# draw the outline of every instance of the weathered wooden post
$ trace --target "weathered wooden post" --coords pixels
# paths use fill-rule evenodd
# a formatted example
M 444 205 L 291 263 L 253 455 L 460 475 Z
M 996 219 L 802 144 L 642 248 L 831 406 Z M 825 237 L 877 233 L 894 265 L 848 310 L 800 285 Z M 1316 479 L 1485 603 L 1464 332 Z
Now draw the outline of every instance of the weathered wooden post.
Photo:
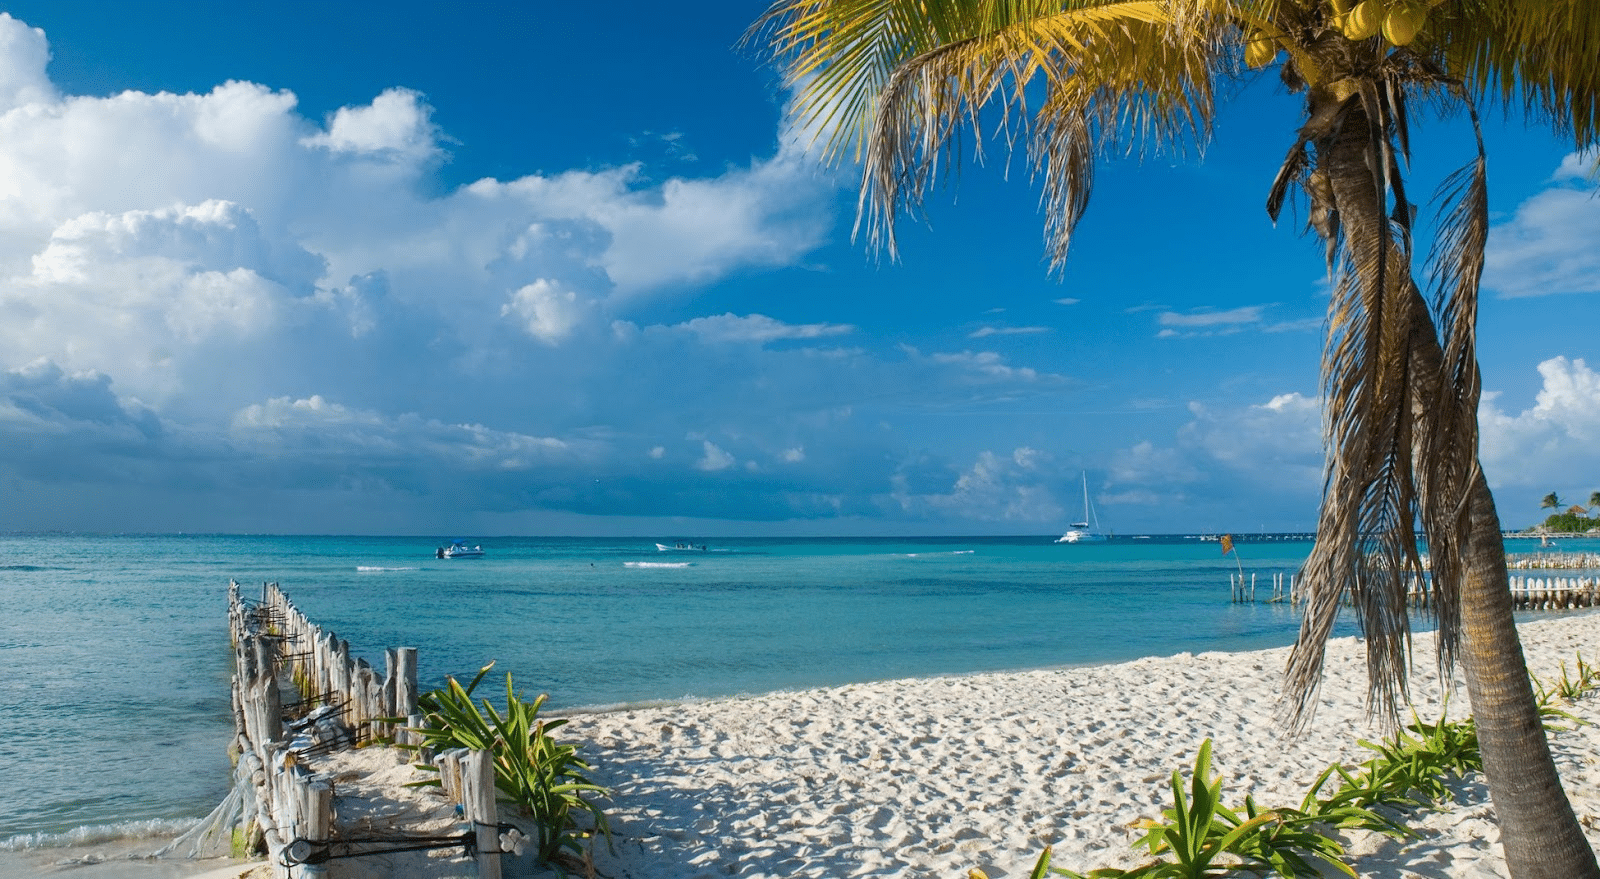
M 325 781 L 311 780 L 308 775 L 300 781 L 297 793 L 300 799 L 302 838 L 323 849 L 331 836 L 332 814 L 332 789 Z M 300 866 L 299 877 L 323 877 L 329 873 L 325 863 L 307 863 Z
M 477 750 L 468 752 L 461 761 L 461 775 L 463 784 L 462 801 L 464 815 L 475 832 L 477 866 L 480 879 L 501 879 L 502 870 L 495 788 L 495 772 L 492 754 L 487 751 Z

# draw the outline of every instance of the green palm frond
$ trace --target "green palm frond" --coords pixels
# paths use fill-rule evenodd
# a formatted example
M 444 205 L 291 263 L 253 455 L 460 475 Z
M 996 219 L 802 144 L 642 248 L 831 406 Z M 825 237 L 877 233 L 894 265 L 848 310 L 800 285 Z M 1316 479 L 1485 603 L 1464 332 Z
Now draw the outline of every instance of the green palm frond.
M 1592 0 L 1458 0 L 1437 7 L 1430 13 L 1430 26 L 1445 64 L 1472 93 L 1572 137 L 1578 148 L 1600 141 L 1600 16 L 1596 16 Z
M 864 163 L 857 232 L 865 230 L 870 243 L 895 255 L 894 223 L 899 211 L 919 211 L 925 194 L 945 171 L 959 166 L 961 138 L 969 130 L 979 156 L 989 120 L 1002 127 L 1011 146 L 1026 137 L 1034 171 L 1044 178 L 1047 235 L 1058 266 L 1089 195 L 1092 158 L 1119 145 L 1152 149 L 1205 138 L 1213 110 L 1211 85 L 1219 59 L 1218 21 L 1185 13 L 1183 5 L 1147 0 L 1056 0 L 979 0 L 931 4 L 837 0 L 792 0 L 772 6 L 751 33 L 766 33 L 792 84 L 806 81 L 793 111 L 800 123 L 825 141 L 824 155 L 834 163 L 851 154 Z

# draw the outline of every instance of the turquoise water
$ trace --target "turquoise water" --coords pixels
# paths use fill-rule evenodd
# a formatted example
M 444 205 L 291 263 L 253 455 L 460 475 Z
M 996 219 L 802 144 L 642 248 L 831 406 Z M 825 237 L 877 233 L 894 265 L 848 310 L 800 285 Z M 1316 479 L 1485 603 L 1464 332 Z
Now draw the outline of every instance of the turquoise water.
M 226 793 L 231 730 L 225 596 L 230 577 L 251 592 L 266 580 L 278 581 L 305 613 L 380 668 L 385 646 L 415 646 L 425 688 L 452 674 L 469 676 L 490 659 L 528 693 L 549 692 L 551 708 L 576 708 L 708 697 L 893 678 L 1110 662 L 1152 655 L 1279 646 L 1293 641 L 1298 618 L 1284 605 L 1230 603 L 1227 576 L 1241 564 L 1269 592 L 1272 574 L 1293 572 L 1311 547 L 1307 541 L 1237 538 L 1240 561 L 1198 538 L 1120 538 L 1104 544 L 1061 546 L 1044 537 L 1003 538 L 708 540 L 708 552 L 667 554 L 653 545 L 678 539 L 471 538 L 486 548 L 486 559 L 436 560 L 442 538 L 0 535 L 0 777 L 8 780 L 0 803 L 0 848 L 30 847 L 105 833 L 160 834 L 206 813 Z M 1572 541 L 1563 550 L 1592 552 L 1600 541 Z

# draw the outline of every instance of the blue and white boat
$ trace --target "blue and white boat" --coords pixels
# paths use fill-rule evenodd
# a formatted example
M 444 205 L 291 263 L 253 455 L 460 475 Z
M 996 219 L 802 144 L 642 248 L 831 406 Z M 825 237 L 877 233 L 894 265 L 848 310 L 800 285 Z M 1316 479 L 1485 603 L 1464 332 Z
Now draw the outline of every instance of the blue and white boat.
M 465 558 L 481 558 L 486 554 L 480 545 L 468 546 L 464 540 L 456 540 L 448 547 L 440 548 L 435 557 L 448 559 Z

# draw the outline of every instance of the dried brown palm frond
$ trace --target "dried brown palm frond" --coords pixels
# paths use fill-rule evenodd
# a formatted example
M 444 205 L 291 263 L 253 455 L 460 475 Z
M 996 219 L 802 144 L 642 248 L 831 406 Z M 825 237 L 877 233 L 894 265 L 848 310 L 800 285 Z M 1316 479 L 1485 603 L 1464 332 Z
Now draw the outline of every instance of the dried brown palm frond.
M 1449 676 L 1459 641 L 1460 558 L 1469 534 L 1466 500 L 1477 474 L 1476 414 L 1480 385 L 1474 352 L 1477 292 L 1488 225 L 1481 136 L 1478 159 L 1440 186 L 1438 236 L 1429 260 L 1434 293 L 1431 306 L 1411 279 L 1409 246 L 1413 211 L 1403 195 L 1405 107 L 1408 90 L 1421 94 L 1440 91 L 1439 76 L 1424 64 L 1388 67 L 1385 82 L 1365 85 L 1326 117 L 1309 141 L 1321 157 L 1333 151 L 1345 126 L 1365 122 L 1369 137 L 1364 161 L 1375 197 L 1355 200 L 1375 215 L 1387 204 L 1387 221 L 1358 224 L 1381 241 L 1350 240 L 1351 226 L 1335 222 L 1322 225 L 1336 275 L 1324 369 L 1330 455 L 1317 545 L 1305 566 L 1305 583 L 1311 598 L 1286 681 L 1291 726 L 1308 723 L 1321 673 L 1322 646 L 1347 595 L 1368 641 L 1369 710 L 1391 721 L 1405 698 L 1411 646 L 1406 590 L 1425 576 L 1414 534 L 1420 525 L 1430 548 L 1433 611 L 1439 626 L 1437 662 L 1442 675 Z M 1293 153 L 1279 177 L 1298 181 L 1317 209 L 1339 214 L 1330 191 Z M 1456 97 L 1472 109 L 1467 96 L 1456 88 Z

